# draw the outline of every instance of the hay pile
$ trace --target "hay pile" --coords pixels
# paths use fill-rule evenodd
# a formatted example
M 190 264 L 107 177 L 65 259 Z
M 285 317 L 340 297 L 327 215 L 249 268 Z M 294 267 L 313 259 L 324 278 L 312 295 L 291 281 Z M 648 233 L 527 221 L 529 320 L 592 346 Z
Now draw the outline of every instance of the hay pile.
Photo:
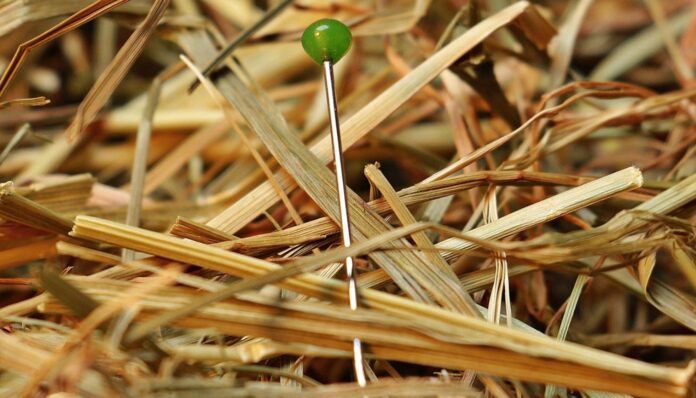
M 4 71 L 0 83 L 0 305 L 0 397 L 444 397 L 455 396 L 534 397 L 686 397 L 693 393 L 696 316 L 696 10 L 689 0 L 604 1 L 396 0 L 197 1 L 193 0 L 69 1 L 1 0 L 0 5 L 0 54 Z M 305 26 L 322 17 L 337 18 L 350 26 L 355 38 L 351 52 L 336 67 L 354 243 L 349 249 L 340 245 L 338 208 L 321 71 L 303 52 L 298 40 Z M 350 255 L 358 262 L 361 309 L 349 311 L 342 261 Z M 365 344 L 367 387 L 353 383 L 351 341 L 357 337 Z

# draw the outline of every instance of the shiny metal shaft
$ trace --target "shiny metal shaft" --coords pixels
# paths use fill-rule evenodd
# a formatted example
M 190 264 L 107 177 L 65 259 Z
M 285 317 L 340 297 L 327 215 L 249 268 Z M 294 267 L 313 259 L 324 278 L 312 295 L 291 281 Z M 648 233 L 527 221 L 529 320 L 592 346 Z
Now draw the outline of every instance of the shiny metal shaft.
M 351 247 L 351 234 L 344 166 L 336 97 L 334 84 L 333 65 L 330 61 L 323 61 L 326 95 L 329 113 L 332 146 L 335 165 L 339 207 L 343 245 L 347 247 Z M 358 291 L 353 257 L 346 257 L 345 263 L 348 280 L 349 303 L 351 310 L 357 310 L 359 303 Z M 366 383 L 366 379 L 363 364 L 363 355 L 362 344 L 359 338 L 354 338 L 353 343 L 354 365 L 357 382 L 363 387 Z

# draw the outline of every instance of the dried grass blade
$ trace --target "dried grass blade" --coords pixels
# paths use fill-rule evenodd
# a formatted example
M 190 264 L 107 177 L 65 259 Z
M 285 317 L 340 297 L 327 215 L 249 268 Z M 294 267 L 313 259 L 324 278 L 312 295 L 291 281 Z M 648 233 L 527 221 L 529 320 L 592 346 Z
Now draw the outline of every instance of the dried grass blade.
M 506 312 L 507 326 L 511 327 L 512 313 L 510 302 L 510 291 L 508 265 L 505 252 L 499 251 L 494 253 L 495 274 L 494 281 L 489 300 L 488 313 L 488 320 L 495 323 L 500 323 L 503 299 L 504 300 Z M 498 213 L 497 191 L 495 185 L 491 185 L 488 190 L 484 202 L 484 218 L 487 224 L 499 220 Z
M 620 334 L 612 334 L 588 336 L 582 339 L 583 344 L 596 347 L 605 347 L 629 345 L 630 346 L 642 346 L 653 347 L 657 346 L 677 348 L 677 349 L 696 350 L 696 336 L 690 335 L 659 335 L 639 333 L 622 333 Z
M 565 341 L 569 328 L 584 286 L 589 281 L 589 276 L 585 275 L 579 275 L 576 280 L 570 296 L 566 302 L 565 310 L 563 316 L 557 338 L 560 341 Z M 552 385 L 547 385 L 544 394 L 545 398 L 553 398 L 556 394 L 556 386 Z
M 47 359 L 39 363 L 24 387 L 21 397 L 29 397 L 41 382 L 74 347 L 78 345 L 92 333 L 95 329 L 100 328 L 105 321 L 113 317 L 125 308 L 134 304 L 147 294 L 158 289 L 171 282 L 174 272 L 170 271 L 156 278 L 151 279 L 148 283 L 134 284 L 116 296 L 111 300 L 98 304 L 76 286 L 62 279 L 57 273 L 48 271 L 42 281 L 46 287 L 52 286 L 51 294 L 60 294 L 60 299 L 74 311 L 79 311 L 77 315 L 83 318 L 79 326 L 73 330 L 61 347 Z
M 322 398 L 328 396 L 339 398 L 352 398 L 365 396 L 372 397 L 404 397 L 413 396 L 415 390 L 419 396 L 455 396 L 463 398 L 470 398 L 479 397 L 481 393 L 473 388 L 465 386 L 455 382 L 446 382 L 430 379 L 407 378 L 396 380 L 382 380 L 373 382 L 364 387 L 359 387 L 354 384 L 342 383 L 306 388 L 301 391 L 285 389 L 279 389 L 276 393 L 273 388 L 257 384 L 249 387 L 252 392 L 262 396 L 270 396 L 294 398 Z
M 552 41 L 549 52 L 552 59 L 550 74 L 551 88 L 559 87 L 565 80 L 572 57 L 575 44 L 582 22 L 589 8 L 594 2 L 594 0 L 577 0 L 572 6 L 573 8 L 567 20 L 565 21 Z
M 655 0 L 646 0 L 646 4 L 648 8 L 668 52 L 674 65 L 680 81 L 684 84 L 694 78 L 694 74 L 691 68 L 687 63 L 676 42 L 675 35 L 668 26 L 664 11 L 661 4 Z
M 79 106 L 75 119 L 66 130 L 65 135 L 73 141 L 82 133 L 83 128 L 92 121 L 130 69 L 144 48 L 146 43 L 154 32 L 159 21 L 163 16 L 171 0 L 155 0 L 145 18 L 138 26 L 121 48 L 104 72 L 100 75 L 90 91 Z
M 696 331 L 696 302 L 673 287 L 659 280 L 652 275 L 656 262 L 656 253 L 652 253 L 638 261 L 638 276 L 646 299 L 655 307 L 665 314 L 693 331 Z
M 682 91 L 649 97 L 639 101 L 626 107 L 616 108 L 605 111 L 599 115 L 592 118 L 568 134 L 565 134 L 544 147 L 539 155 L 552 153 L 573 143 L 574 142 L 583 138 L 610 122 L 619 118 L 634 115 L 640 117 L 644 114 L 649 112 L 692 97 L 696 96 L 696 89 L 689 88 Z
M 495 277 L 495 268 L 488 268 L 471 272 L 461 275 L 460 280 L 461 284 L 470 292 L 474 292 L 481 289 L 486 288 L 494 283 Z M 522 265 L 511 265 L 508 270 L 508 277 L 511 278 L 529 273 L 538 270 L 538 268 L 534 266 Z
M 374 35 L 381 34 L 393 34 L 402 33 L 411 29 L 426 13 L 432 0 L 415 0 L 412 8 L 404 12 L 399 12 L 400 10 L 392 14 L 390 13 L 363 21 L 358 24 L 352 30 L 356 36 Z
M 282 343 L 267 339 L 256 338 L 240 342 L 234 345 L 225 347 L 209 345 L 175 345 L 163 344 L 163 349 L 173 356 L 187 360 L 202 361 L 233 361 L 241 363 L 255 363 L 281 355 L 307 356 L 321 358 L 352 358 L 352 352 L 321 347 L 312 344 Z
M 392 380 L 380 380 L 363 387 L 356 387 L 354 383 L 338 383 L 326 385 L 299 388 L 271 383 L 247 382 L 244 386 L 230 387 L 228 382 L 191 379 L 184 381 L 166 378 L 149 382 L 147 386 L 147 395 L 156 398 L 162 398 L 174 395 L 181 396 L 188 396 L 202 394 L 213 394 L 223 388 L 228 397 L 263 398 L 322 398 L 328 396 L 338 398 L 381 397 L 398 397 L 407 398 L 445 396 L 454 396 L 464 398 L 480 397 L 481 393 L 470 387 L 465 387 L 455 381 L 442 381 L 431 379 L 419 379 L 415 378 Z M 306 378 L 302 382 L 307 384 Z
M 676 265 L 684 275 L 689 282 L 693 290 L 696 290 L 696 263 L 693 258 L 693 248 L 690 252 L 681 242 L 674 242 L 669 248 L 670 253 Z
M 83 319 L 87 317 L 94 309 L 98 307 L 98 303 L 80 289 L 74 286 L 70 283 L 62 278 L 57 272 L 49 267 L 44 267 L 39 276 L 39 280 L 42 287 L 65 306 L 71 310 L 78 318 Z
M 634 210 L 649 212 L 655 214 L 668 214 L 680 208 L 696 198 L 696 174 L 686 178 L 658 195 L 651 199 L 637 206 Z M 611 223 L 615 222 L 619 223 L 623 221 L 630 222 L 630 217 L 625 214 L 619 214 Z
M 130 185 L 131 190 L 126 218 L 126 225 L 136 226 L 140 226 L 140 217 L 144 193 L 144 180 L 146 172 L 152 129 L 152 123 L 159 99 L 161 90 L 161 79 L 158 77 L 153 80 L 149 90 L 147 103 L 138 129 L 133 162 Z M 125 262 L 133 260 L 135 256 L 134 252 L 124 249 L 122 253 L 122 260 Z
M 0 368 L 16 373 L 24 375 L 29 375 L 34 371 L 36 364 L 41 362 L 50 355 L 50 352 L 27 344 L 20 338 L 15 335 L 7 333 L 0 333 Z
M 4 101 L 0 101 L 0 109 L 2 109 L 14 106 L 41 106 L 49 104 L 51 101 L 46 98 L 42 96 L 41 97 L 27 98 L 23 98 Z
M 28 123 L 24 123 L 16 132 L 0 154 L 0 164 L 2 164 L 12 150 L 26 135 L 26 134 L 30 132 L 31 127 Z

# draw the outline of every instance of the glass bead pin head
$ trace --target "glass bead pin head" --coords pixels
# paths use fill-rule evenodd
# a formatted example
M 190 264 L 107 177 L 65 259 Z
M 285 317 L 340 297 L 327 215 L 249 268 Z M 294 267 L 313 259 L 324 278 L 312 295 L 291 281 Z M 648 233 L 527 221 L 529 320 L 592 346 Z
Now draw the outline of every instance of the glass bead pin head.
M 302 45 L 305 51 L 316 63 L 321 64 L 325 61 L 329 61 L 333 64 L 337 63 L 350 49 L 352 40 L 352 35 L 348 27 L 341 22 L 333 19 L 320 19 L 307 27 L 303 34 L 301 39 Z

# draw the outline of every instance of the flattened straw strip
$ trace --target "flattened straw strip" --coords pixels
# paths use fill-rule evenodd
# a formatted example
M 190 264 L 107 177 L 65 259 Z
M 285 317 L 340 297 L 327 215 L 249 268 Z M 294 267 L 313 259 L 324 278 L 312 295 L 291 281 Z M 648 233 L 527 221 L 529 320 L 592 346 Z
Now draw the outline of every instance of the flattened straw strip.
M 85 209 L 86 204 L 91 195 L 95 180 L 90 174 L 81 174 L 60 179 L 59 181 L 46 183 L 40 182 L 34 183 L 27 187 L 18 187 L 15 192 L 39 204 L 47 207 L 54 211 L 61 213 L 77 213 Z
M 62 235 L 67 235 L 70 231 L 73 225 L 72 221 L 61 216 L 55 213 L 49 209 L 35 202 L 15 193 L 11 188 L 11 183 L 0 184 L 0 216 L 6 219 L 44 231 Z
M 488 287 L 492 285 L 495 279 L 495 268 L 488 268 L 471 272 L 461 275 L 460 282 L 464 288 L 473 293 L 474 292 Z M 529 273 L 538 270 L 538 267 L 525 265 L 514 265 L 509 267 L 508 274 L 510 278 Z
M 635 209 L 639 211 L 645 211 L 657 214 L 668 214 L 677 209 L 687 204 L 696 198 L 696 175 L 692 175 L 651 199 L 637 206 Z M 620 214 L 615 219 L 629 219 L 625 213 Z
M 188 231 L 187 238 L 204 243 L 217 243 L 227 241 L 234 241 L 240 239 L 233 235 L 227 234 L 203 224 L 185 217 L 179 216 L 176 221 L 175 226 L 168 232 L 176 236 L 184 237 L 180 232 Z M 195 234 L 195 238 L 191 236 Z
M 107 253 L 62 241 L 59 241 L 55 246 L 59 254 L 94 262 L 111 265 L 113 266 L 103 271 L 89 276 L 95 278 L 107 278 L 117 280 L 129 280 L 138 275 L 145 273 L 159 274 L 166 273 L 167 269 L 162 267 L 165 263 L 168 267 L 179 265 L 177 263 L 165 261 L 157 258 L 150 258 L 142 260 L 136 260 L 123 264 L 118 257 Z M 208 291 L 217 291 L 225 287 L 224 284 L 197 276 L 185 273 L 178 273 L 173 277 L 178 283 L 198 289 Z

